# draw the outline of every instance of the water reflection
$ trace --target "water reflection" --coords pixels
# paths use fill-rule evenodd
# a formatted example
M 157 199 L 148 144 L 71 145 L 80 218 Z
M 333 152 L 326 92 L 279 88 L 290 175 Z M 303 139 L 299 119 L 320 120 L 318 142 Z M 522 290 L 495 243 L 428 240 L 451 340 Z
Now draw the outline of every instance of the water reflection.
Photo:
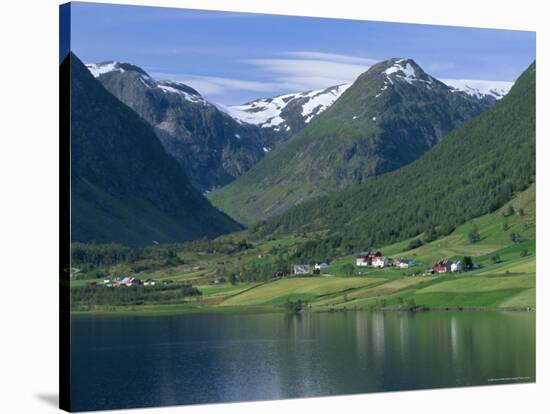
M 218 314 L 136 318 L 75 318 L 72 323 L 73 409 L 80 410 L 233 401 L 257 400 L 466 385 L 484 385 L 491 378 L 529 377 L 534 381 L 535 369 L 535 314 L 521 313 L 441 313 L 345 312 L 341 313 L 308 313 L 296 315 L 274 314 Z

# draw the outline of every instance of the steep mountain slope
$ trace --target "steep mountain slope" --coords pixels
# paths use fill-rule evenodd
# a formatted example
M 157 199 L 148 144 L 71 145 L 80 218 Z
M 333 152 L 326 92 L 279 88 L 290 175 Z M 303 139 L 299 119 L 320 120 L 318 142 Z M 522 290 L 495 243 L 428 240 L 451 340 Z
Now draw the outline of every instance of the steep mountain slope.
M 183 166 L 195 186 L 204 192 L 224 185 L 241 175 L 262 158 L 269 147 L 263 140 L 261 132 L 257 126 L 237 121 L 214 105 L 207 101 L 195 90 L 188 86 L 178 82 L 153 80 L 144 70 L 131 64 L 115 62 L 104 62 L 99 64 L 87 64 L 88 68 L 107 90 L 131 108 L 154 127 L 156 133 L 166 150 L 170 154 Z
M 255 230 L 263 234 L 284 233 L 309 230 L 324 230 L 329 232 L 326 238 L 313 241 L 302 249 L 305 256 L 331 249 L 341 249 L 348 252 L 403 240 L 424 233 L 424 239 L 431 240 L 449 233 L 457 226 L 472 218 L 494 211 L 511 199 L 514 193 L 524 190 L 535 181 L 535 95 L 536 67 L 534 62 L 518 79 L 509 93 L 492 108 L 449 134 L 444 140 L 413 163 L 393 172 L 368 179 L 361 185 L 307 202 L 288 211 L 280 216 L 259 224 Z
M 74 54 L 70 54 L 71 82 L 71 235 L 73 241 L 118 242 L 129 245 L 146 245 L 155 242 L 174 242 L 206 237 L 213 237 L 223 233 L 237 230 L 241 227 L 231 219 L 214 208 L 191 184 L 182 168 L 163 148 L 149 124 L 103 88 Z
M 316 90 L 298 93 L 292 93 L 275 97 L 258 99 L 241 105 L 229 106 L 225 108 L 228 114 L 239 121 L 259 126 L 268 148 L 273 148 L 291 135 L 300 131 L 315 117 L 330 107 L 351 84 L 344 84 L 334 86 L 321 90 Z
M 466 120 L 476 116 L 495 102 L 495 98 L 479 99 L 453 89 L 427 74 L 411 59 L 392 59 L 374 65 L 354 82 L 331 107 L 313 119 L 307 127 L 273 150 L 246 174 L 228 186 L 210 195 L 214 204 L 243 223 L 249 223 L 279 214 L 291 207 L 316 196 L 363 182 L 368 177 L 394 170 L 413 161 L 438 142 L 446 134 Z

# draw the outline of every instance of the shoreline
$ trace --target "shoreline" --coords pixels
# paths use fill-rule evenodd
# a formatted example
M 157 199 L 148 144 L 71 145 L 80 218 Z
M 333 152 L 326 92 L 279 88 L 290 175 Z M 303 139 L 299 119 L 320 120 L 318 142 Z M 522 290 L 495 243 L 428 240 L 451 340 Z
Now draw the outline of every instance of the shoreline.
M 219 314 L 238 313 L 245 314 L 282 313 L 286 313 L 290 315 L 297 315 L 311 313 L 330 313 L 353 312 L 390 312 L 413 313 L 440 312 L 536 312 L 536 308 L 526 307 L 506 307 L 502 308 L 486 307 L 443 307 L 431 308 L 419 307 L 415 309 L 391 308 L 350 308 L 328 309 L 303 309 L 297 313 L 287 312 L 284 308 L 276 307 L 228 307 L 184 307 L 176 308 L 168 307 L 164 309 L 160 308 L 155 310 L 147 309 L 128 309 L 106 310 L 78 311 L 70 311 L 70 317 L 92 317 L 141 316 L 145 317 L 156 316 L 171 316 L 191 314 Z

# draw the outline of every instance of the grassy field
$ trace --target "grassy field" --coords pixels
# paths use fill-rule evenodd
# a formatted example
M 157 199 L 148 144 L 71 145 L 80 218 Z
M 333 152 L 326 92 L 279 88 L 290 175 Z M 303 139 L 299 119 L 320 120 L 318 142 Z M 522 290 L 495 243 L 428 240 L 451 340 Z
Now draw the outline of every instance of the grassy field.
M 270 279 L 213 284 L 215 277 L 220 274 L 242 274 L 243 265 L 259 267 L 275 263 L 283 256 L 291 254 L 301 243 L 307 242 L 309 237 L 322 237 L 322 234 L 308 235 L 290 235 L 276 239 L 256 241 L 250 248 L 228 254 L 216 249 L 183 252 L 185 264 L 136 274 L 139 279 L 171 280 L 175 283 L 190 283 L 201 291 L 202 297 L 161 304 L 144 304 L 131 308 L 114 309 L 117 313 L 148 314 L 203 311 L 264 310 L 283 310 L 286 301 L 303 301 L 311 311 L 351 309 L 401 309 L 413 307 L 440 309 L 484 309 L 488 308 L 517 309 L 535 308 L 536 240 L 535 231 L 535 189 L 534 185 L 497 211 L 471 221 L 459 227 L 449 235 L 411 250 L 406 249 L 410 242 L 421 237 L 378 248 L 390 258 L 407 257 L 416 260 L 416 266 L 409 269 L 388 268 L 384 269 L 355 268 L 355 255 L 334 257 L 323 274 L 313 277 L 289 277 L 281 279 Z M 422 276 L 423 271 L 439 259 L 458 259 L 470 255 L 479 268 L 468 272 L 433 276 Z M 251 236 L 245 231 L 218 238 L 223 242 L 237 243 Z M 71 287 L 80 288 L 97 279 L 71 280 Z M 467 236 L 473 228 L 478 228 L 480 240 L 473 244 Z M 512 240 L 511 233 L 520 234 L 519 240 Z M 109 313 L 106 309 L 95 310 Z
M 302 300 L 310 302 L 328 295 L 357 290 L 373 284 L 380 283 L 381 279 L 358 277 L 341 278 L 320 276 L 322 277 L 306 277 L 288 278 L 267 283 L 245 292 L 231 297 L 221 304 L 223 306 L 239 306 L 262 305 L 270 304 L 273 305 L 279 305 L 283 304 L 288 300 Z

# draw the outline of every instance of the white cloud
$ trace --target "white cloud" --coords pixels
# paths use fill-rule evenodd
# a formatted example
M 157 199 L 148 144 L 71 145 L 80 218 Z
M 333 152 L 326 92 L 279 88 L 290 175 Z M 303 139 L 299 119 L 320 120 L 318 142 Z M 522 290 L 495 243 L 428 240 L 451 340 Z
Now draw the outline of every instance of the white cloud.
M 293 87 L 283 92 L 297 92 L 324 88 L 340 84 L 353 82 L 357 77 L 368 69 L 375 61 L 371 59 L 346 55 L 311 51 L 299 51 L 297 52 L 285 52 L 280 54 L 286 58 L 254 59 L 246 59 L 244 62 L 257 67 L 263 72 L 272 74 L 275 82 Z
M 265 71 L 290 79 L 319 78 L 317 79 L 335 80 L 338 82 L 349 82 L 355 80 L 355 78 L 368 69 L 369 66 L 327 60 L 311 59 L 247 59 L 245 62 L 256 66 Z M 315 87 L 325 87 L 332 86 L 330 83 L 323 85 L 318 85 Z
M 172 74 L 166 73 L 154 72 L 150 75 L 157 79 L 164 79 L 181 82 L 192 87 L 203 95 L 217 95 L 232 91 L 239 90 L 262 92 L 274 92 L 286 87 L 295 86 L 278 82 L 271 82 L 253 81 L 230 78 L 207 76 L 188 74 Z
M 321 60 L 325 61 L 340 62 L 345 63 L 356 64 L 364 66 L 370 66 L 378 62 L 376 60 L 367 58 L 347 55 L 331 53 L 327 53 L 314 51 L 295 51 L 291 52 L 285 52 L 284 55 L 302 59 Z
M 151 73 L 154 78 L 168 79 L 184 83 L 194 88 L 207 98 L 219 103 L 230 101 L 230 95 L 236 92 L 243 93 L 257 93 L 256 98 L 267 97 L 287 93 L 321 89 L 340 84 L 353 82 L 359 75 L 367 70 L 376 61 L 362 57 L 313 51 L 281 52 L 277 58 L 268 58 L 246 59 L 239 61 L 251 66 L 251 71 L 261 71 L 264 79 L 267 75 L 270 81 L 248 80 L 220 77 L 185 74 Z

